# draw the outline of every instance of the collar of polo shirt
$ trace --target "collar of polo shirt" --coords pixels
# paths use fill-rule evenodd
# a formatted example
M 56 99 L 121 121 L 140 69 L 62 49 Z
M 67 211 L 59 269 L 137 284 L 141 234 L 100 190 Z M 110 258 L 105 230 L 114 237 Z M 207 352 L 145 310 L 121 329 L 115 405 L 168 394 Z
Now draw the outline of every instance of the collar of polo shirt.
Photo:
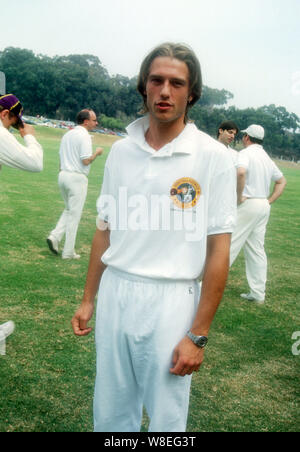
M 128 134 L 133 141 L 138 144 L 141 149 L 151 154 L 155 158 L 159 158 L 168 156 L 172 156 L 174 154 L 191 154 L 190 149 L 186 146 L 186 142 L 185 136 L 188 131 L 189 127 L 194 127 L 193 123 L 188 123 L 185 127 L 181 134 L 177 137 L 171 142 L 165 145 L 164 147 L 157 151 L 152 148 L 147 142 L 145 138 L 145 134 L 149 128 L 149 119 L 148 115 L 144 116 L 144 117 L 137 120 L 128 126 L 126 130 Z M 180 145 L 182 140 L 185 144 L 184 147 Z

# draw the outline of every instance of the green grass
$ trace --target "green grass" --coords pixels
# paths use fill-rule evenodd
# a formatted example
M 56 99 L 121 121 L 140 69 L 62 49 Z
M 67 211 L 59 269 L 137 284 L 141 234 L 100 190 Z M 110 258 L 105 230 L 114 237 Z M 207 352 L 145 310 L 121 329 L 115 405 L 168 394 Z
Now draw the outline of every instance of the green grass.
M 0 323 L 10 319 L 16 322 L 16 331 L 7 341 L 7 356 L 0 356 L 0 431 L 32 431 L 55 432 L 92 430 L 92 404 L 95 369 L 94 335 L 80 339 L 73 336 L 70 321 L 81 299 L 87 268 L 91 241 L 95 230 L 95 204 L 101 187 L 104 161 L 112 141 L 111 137 L 95 136 L 94 145 L 105 145 L 105 156 L 96 160 L 92 167 L 89 179 L 89 191 L 77 239 L 77 250 L 83 257 L 78 261 L 63 261 L 50 253 L 44 240 L 55 224 L 64 206 L 57 187 L 59 141 L 63 131 L 37 127 L 37 136 L 43 144 L 45 152 L 45 170 L 37 175 L 6 168 L 0 173 L 0 291 Z M 266 247 L 269 259 L 269 272 L 266 304 L 262 306 L 250 305 L 240 299 L 239 294 L 247 289 L 243 259 L 241 255 L 231 270 L 224 298 L 213 324 L 205 361 L 200 372 L 193 376 L 188 432 L 213 431 L 279 431 L 299 431 L 299 372 L 300 356 L 292 356 L 293 331 L 300 331 L 299 307 L 300 279 L 299 257 L 300 243 L 299 227 L 300 169 L 284 168 L 288 183 L 284 196 L 273 206 L 266 241 Z

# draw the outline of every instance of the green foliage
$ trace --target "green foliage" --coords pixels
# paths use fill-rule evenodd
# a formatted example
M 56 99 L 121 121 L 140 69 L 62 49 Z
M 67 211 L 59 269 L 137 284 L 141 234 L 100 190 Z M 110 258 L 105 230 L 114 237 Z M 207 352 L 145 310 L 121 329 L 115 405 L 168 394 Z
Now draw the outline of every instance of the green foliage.
M 97 56 L 85 54 L 81 55 L 57 56 L 53 58 L 42 55 L 36 55 L 30 50 L 8 47 L 0 55 L 0 70 L 6 74 L 7 86 L 7 91 L 12 92 L 20 98 L 28 115 L 40 115 L 55 119 L 74 120 L 79 110 L 88 107 L 93 108 L 99 117 L 103 127 L 122 130 L 136 117 L 142 106 L 142 100 L 136 89 L 137 78 L 129 78 L 119 74 L 111 77 Z M 256 109 L 251 108 L 240 110 L 233 107 L 225 108 L 229 100 L 233 98 L 233 94 L 225 90 L 213 89 L 204 85 L 201 100 L 191 109 L 190 116 L 200 129 L 216 137 L 217 127 L 222 121 L 230 119 L 236 122 L 240 129 L 245 129 L 249 125 L 253 123 L 261 124 L 266 130 L 265 147 L 272 155 L 296 160 L 300 160 L 300 121 L 297 115 L 290 113 L 283 107 L 277 107 L 273 105 L 266 106 Z
M 277 107 L 274 105 L 266 106 L 256 109 L 250 108 L 241 110 L 234 107 L 224 108 L 217 108 L 211 109 L 198 104 L 190 111 L 190 116 L 195 122 L 200 129 L 205 131 L 212 136 L 216 137 L 219 124 L 225 120 L 231 120 L 235 122 L 240 130 L 244 130 L 251 124 L 260 124 L 265 128 L 266 134 L 264 142 L 264 147 L 271 155 L 284 158 L 298 160 L 300 159 L 300 135 L 297 131 L 300 127 L 300 120 L 294 113 L 290 113 L 283 107 Z M 238 138 L 241 138 L 241 133 Z

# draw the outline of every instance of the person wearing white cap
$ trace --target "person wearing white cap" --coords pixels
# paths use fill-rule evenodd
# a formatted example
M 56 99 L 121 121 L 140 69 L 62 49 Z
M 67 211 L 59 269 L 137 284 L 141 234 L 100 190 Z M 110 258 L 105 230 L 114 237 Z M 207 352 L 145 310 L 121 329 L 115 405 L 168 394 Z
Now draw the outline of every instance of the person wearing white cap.
M 185 431 L 188 411 L 192 373 L 200 369 L 209 330 L 223 293 L 229 267 L 230 236 L 235 224 L 236 204 L 236 172 L 231 158 L 223 145 L 199 130 L 187 117 L 188 109 L 200 98 L 202 86 L 201 69 L 197 58 L 191 49 L 181 44 L 166 43 L 151 51 L 142 64 L 138 82 L 138 89 L 143 98 L 146 115 L 127 127 L 128 137 L 114 144 L 106 163 L 101 193 L 97 204 L 98 216 L 83 300 L 72 320 L 74 334 L 83 336 L 91 332 L 88 323 L 93 314 L 95 297 L 98 290 L 96 328 L 97 371 L 94 400 L 94 430 L 104 432 L 134 432 L 140 430 L 144 405 L 150 418 L 149 431 L 170 432 Z M 201 297 L 198 281 L 201 275 L 202 281 Z
M 239 154 L 237 166 L 237 187 L 238 207 L 237 224 L 232 236 L 230 256 L 230 265 L 233 264 L 242 248 L 244 250 L 247 280 L 250 288 L 250 292 L 241 294 L 242 298 L 252 302 L 264 304 L 267 276 L 267 258 L 264 247 L 265 234 L 270 212 L 270 205 L 276 201 L 282 194 L 286 185 L 286 180 L 282 173 L 263 148 L 263 143 L 265 132 L 262 126 L 254 124 L 243 130 L 243 141 L 245 148 Z M 276 183 L 270 195 L 270 190 L 272 182 Z

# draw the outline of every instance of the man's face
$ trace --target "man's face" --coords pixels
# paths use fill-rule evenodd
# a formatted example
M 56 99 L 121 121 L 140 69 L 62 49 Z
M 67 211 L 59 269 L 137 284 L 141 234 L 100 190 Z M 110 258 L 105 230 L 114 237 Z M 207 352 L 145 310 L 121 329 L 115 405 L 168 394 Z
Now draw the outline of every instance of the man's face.
M 19 122 L 18 117 L 10 113 L 9 110 L 2 110 L 4 111 L 0 112 L 0 118 L 5 128 L 8 129 L 12 126 L 14 126 Z
M 182 61 L 168 57 L 158 57 L 154 59 L 150 68 L 149 75 L 147 80 L 145 93 L 147 97 L 147 105 L 151 118 L 160 123 L 166 123 L 178 121 L 184 121 L 187 104 L 192 98 L 189 94 L 189 71 L 187 65 Z
M 228 130 L 224 129 L 219 129 L 219 135 L 218 140 L 226 146 L 228 147 L 234 140 L 236 136 L 237 132 L 237 130 L 233 129 Z
M 98 124 L 98 123 L 96 115 L 92 110 L 90 113 L 90 118 L 86 120 L 85 120 L 84 124 L 88 131 L 93 131 Z

